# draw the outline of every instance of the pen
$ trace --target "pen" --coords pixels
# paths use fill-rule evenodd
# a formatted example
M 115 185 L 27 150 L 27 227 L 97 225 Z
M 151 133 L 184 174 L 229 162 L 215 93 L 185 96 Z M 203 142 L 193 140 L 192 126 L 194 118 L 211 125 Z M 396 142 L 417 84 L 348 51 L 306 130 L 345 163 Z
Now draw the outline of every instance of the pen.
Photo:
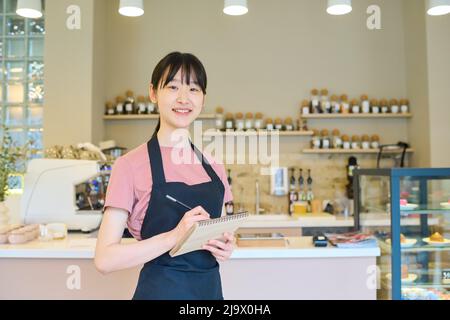
M 175 203 L 177 203 L 189 210 L 190 210 L 194 209 L 190 207 L 180 201 L 179 201 L 176 199 L 168 195 L 166 195 L 166 198 L 174 202 Z

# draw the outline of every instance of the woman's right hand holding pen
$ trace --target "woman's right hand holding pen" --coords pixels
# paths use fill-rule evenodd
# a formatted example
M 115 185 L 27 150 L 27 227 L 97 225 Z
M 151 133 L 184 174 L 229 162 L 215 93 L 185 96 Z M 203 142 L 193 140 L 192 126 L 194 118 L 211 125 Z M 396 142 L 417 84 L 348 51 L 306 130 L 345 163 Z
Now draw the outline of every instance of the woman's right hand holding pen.
M 200 206 L 198 206 L 185 213 L 183 217 L 176 227 L 170 232 L 171 245 L 175 246 L 178 242 L 195 223 L 199 221 L 206 220 L 210 219 L 210 215 L 205 209 Z

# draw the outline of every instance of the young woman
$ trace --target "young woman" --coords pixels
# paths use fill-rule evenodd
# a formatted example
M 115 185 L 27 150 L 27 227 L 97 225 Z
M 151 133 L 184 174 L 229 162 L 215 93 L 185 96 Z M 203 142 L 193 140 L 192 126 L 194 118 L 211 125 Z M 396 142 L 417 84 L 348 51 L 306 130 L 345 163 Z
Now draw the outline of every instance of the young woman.
M 98 238 L 95 257 L 95 265 L 100 272 L 107 273 L 144 264 L 133 299 L 201 300 L 223 299 L 218 261 L 226 261 L 233 251 L 234 238 L 232 234 L 225 234 L 225 242 L 211 240 L 200 250 L 172 258 L 168 253 L 177 242 L 196 221 L 220 217 L 224 203 L 232 200 L 232 196 L 223 165 L 216 164 L 212 158 L 204 158 L 200 151 L 190 142 L 188 129 L 190 125 L 198 116 L 204 107 L 207 83 L 207 75 L 201 62 L 191 54 L 175 52 L 169 54 L 159 62 L 153 73 L 150 88 L 150 99 L 159 106 L 160 120 L 153 136 L 148 143 L 142 145 L 116 160 L 114 165 L 107 192 L 104 215 Z M 139 242 L 126 245 L 120 244 L 125 225 Z M 195 209 L 186 212 L 183 207 L 166 199 L 167 194 Z M 179 161 L 179 157 L 191 161 Z

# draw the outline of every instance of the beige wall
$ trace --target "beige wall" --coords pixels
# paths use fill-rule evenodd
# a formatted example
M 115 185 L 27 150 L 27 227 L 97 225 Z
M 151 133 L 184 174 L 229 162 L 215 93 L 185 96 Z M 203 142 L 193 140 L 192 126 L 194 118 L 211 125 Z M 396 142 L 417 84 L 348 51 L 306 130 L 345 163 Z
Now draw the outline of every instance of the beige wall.
M 428 85 L 430 108 L 430 138 L 431 160 L 431 166 L 436 167 L 450 167 L 450 62 L 450 15 L 439 17 L 427 17 L 427 32 L 428 44 L 427 48 L 428 58 L 428 73 L 429 81 Z
M 404 34 L 401 1 L 379 1 L 367 0 L 355 1 L 354 10 L 350 15 L 342 17 L 332 17 L 325 12 L 325 1 L 309 0 L 261 0 L 249 3 L 250 13 L 242 17 L 230 17 L 221 13 L 223 1 L 195 0 L 190 1 L 168 0 L 145 0 L 146 13 L 143 17 L 130 19 L 117 14 L 117 1 L 108 1 L 107 20 L 106 95 L 109 100 L 131 88 L 138 94 L 146 94 L 153 68 L 162 57 L 173 50 L 193 52 L 205 63 L 209 78 L 206 112 L 213 112 L 217 105 L 223 105 L 228 112 L 262 111 L 267 116 L 298 117 L 298 103 L 309 96 L 309 91 L 314 87 L 327 88 L 334 93 L 347 93 L 358 98 L 363 92 L 375 97 L 400 98 L 406 96 Z M 317 128 L 340 128 L 349 134 L 380 133 L 384 142 L 389 143 L 407 139 L 407 120 L 354 121 L 311 121 L 310 126 Z M 109 122 L 105 124 L 105 138 L 113 139 L 128 147 L 134 147 L 147 140 L 154 128 L 155 121 L 135 121 L 131 122 Z M 383 30 L 369 31 L 366 27 L 366 8 L 371 4 L 379 4 L 382 9 Z

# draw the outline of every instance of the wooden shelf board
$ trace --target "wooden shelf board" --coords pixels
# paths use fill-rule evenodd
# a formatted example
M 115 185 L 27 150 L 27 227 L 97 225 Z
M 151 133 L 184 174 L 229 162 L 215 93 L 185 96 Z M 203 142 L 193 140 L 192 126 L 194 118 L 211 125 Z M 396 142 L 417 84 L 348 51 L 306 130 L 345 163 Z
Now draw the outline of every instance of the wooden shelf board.
M 306 119 L 375 119 L 380 118 L 384 119 L 389 118 L 409 118 L 413 117 L 411 113 L 407 113 L 403 114 L 404 113 L 392 114 L 385 114 L 381 113 L 377 114 L 364 114 L 362 113 L 358 114 L 354 114 L 350 113 L 348 114 L 317 114 L 301 115 L 301 118 Z
M 281 136 L 312 136 L 314 132 L 310 131 L 281 131 L 277 132 L 259 131 L 245 132 L 247 131 L 239 131 L 229 132 L 207 131 L 202 135 L 207 136 L 246 136 L 267 135 L 271 135 L 278 134 Z
M 376 154 L 380 153 L 378 149 L 367 149 L 369 150 L 361 149 L 309 149 L 305 149 L 304 148 L 303 153 L 308 154 Z M 397 151 L 387 151 L 387 150 L 383 152 L 386 153 L 401 153 Z M 414 149 L 409 149 L 408 148 L 407 153 L 414 153 Z
M 104 115 L 103 118 L 105 120 L 155 120 L 159 119 L 159 114 L 145 114 L 143 115 Z M 198 119 L 203 120 L 212 119 L 216 118 L 214 114 L 200 114 L 198 118 Z

